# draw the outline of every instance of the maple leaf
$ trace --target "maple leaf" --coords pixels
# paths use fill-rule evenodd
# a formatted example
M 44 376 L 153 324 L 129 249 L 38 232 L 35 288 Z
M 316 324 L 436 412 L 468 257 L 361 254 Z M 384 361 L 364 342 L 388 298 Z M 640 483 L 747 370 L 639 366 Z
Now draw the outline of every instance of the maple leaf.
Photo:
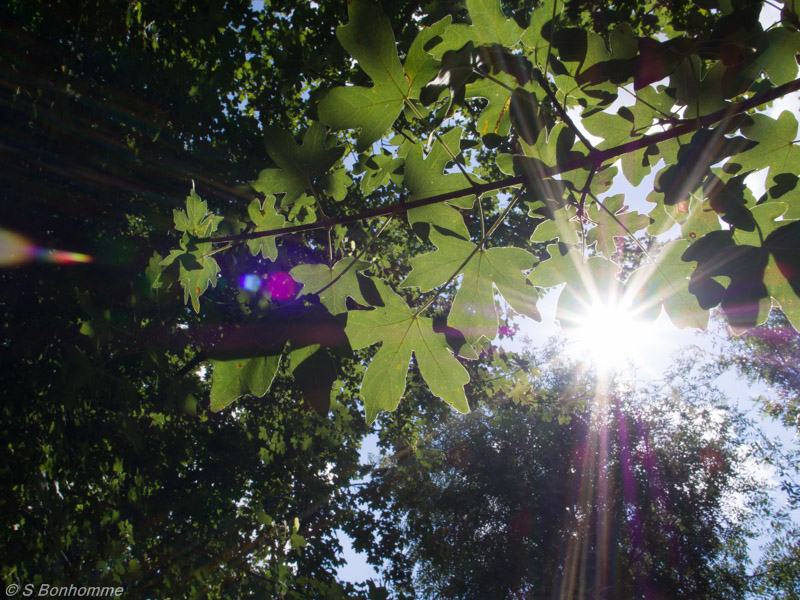
M 215 232 L 219 224 L 222 220 L 222 217 L 210 214 L 208 210 L 207 203 L 192 189 L 189 195 L 186 199 L 186 210 L 173 210 L 174 221 L 176 230 L 186 232 L 188 235 L 196 237 L 208 237 L 211 233 Z
M 345 150 L 342 146 L 327 147 L 328 135 L 325 126 L 317 122 L 312 122 L 305 133 L 302 144 L 297 144 L 292 135 L 278 128 L 272 127 L 265 128 L 265 142 L 269 156 L 279 168 L 267 168 L 260 172 L 257 180 L 251 184 L 256 191 L 269 195 L 284 194 L 280 204 L 284 207 L 290 207 L 312 186 L 314 177 L 324 174 L 341 158 Z
M 602 203 L 603 208 L 599 208 L 593 203 L 588 209 L 589 218 L 597 224 L 587 233 L 587 241 L 589 245 L 596 243 L 596 250 L 604 256 L 609 257 L 617 251 L 615 238 L 630 236 L 636 231 L 646 228 L 650 223 L 650 218 L 635 211 L 626 211 L 624 204 L 624 195 L 620 194 L 605 199 Z
M 173 250 L 159 265 L 166 267 L 177 261 L 179 268 L 178 279 L 184 290 L 184 302 L 188 303 L 190 299 L 195 312 L 199 313 L 199 297 L 210 287 L 216 287 L 217 276 L 221 269 L 215 259 L 208 254 L 212 251 L 212 243 L 204 243 L 200 244 L 190 244 L 188 249 L 179 249 Z
M 341 259 L 331 268 L 323 264 L 310 264 L 298 265 L 289 272 L 293 279 L 304 285 L 304 293 L 318 295 L 321 303 L 331 314 L 335 315 L 347 312 L 346 300 L 348 296 L 364 305 L 368 304 L 361 292 L 357 274 L 369 268 L 369 263 L 353 259 Z
M 215 412 L 221 410 L 242 396 L 249 394 L 259 398 L 265 395 L 269 389 L 279 366 L 281 356 L 279 355 L 255 357 L 248 359 L 222 360 L 210 360 L 213 367 L 213 375 L 210 396 L 210 409 Z
M 277 213 L 274 207 L 274 198 L 270 196 L 260 203 L 257 199 L 253 200 L 248 207 L 248 214 L 252 223 L 256 226 L 253 231 L 254 233 L 282 228 L 285 224 L 285 220 L 283 216 Z M 264 258 L 275 261 L 278 253 L 276 243 L 276 236 L 268 236 L 248 240 L 247 245 L 252 255 L 256 257 L 260 253 Z
M 389 20 L 378 6 L 367 0 L 350 0 L 349 5 L 349 24 L 337 28 L 337 35 L 343 47 L 357 60 L 359 65 L 374 83 L 371 88 L 357 86 L 333 88 L 319 104 L 319 118 L 334 129 L 360 129 L 356 148 L 362 152 L 379 139 L 391 127 L 409 98 L 417 94 L 423 85 L 436 74 L 437 62 L 424 49 L 427 43 L 445 32 L 450 22 L 449 16 L 422 30 L 410 47 L 404 67 L 398 57 L 394 35 Z
M 405 390 L 407 373 L 412 354 L 416 359 L 420 372 L 430 388 L 431 392 L 461 412 L 466 413 L 469 409 L 463 386 L 470 381 L 466 370 L 450 351 L 445 336 L 434 332 L 432 319 L 415 315 L 402 299 L 381 280 L 371 279 L 382 304 L 370 310 L 349 311 L 346 333 L 354 350 L 378 343 L 382 344 L 371 361 L 362 381 L 361 394 L 364 399 L 367 423 L 371 423 L 380 410 L 395 410 Z
M 534 256 L 521 248 L 501 247 L 476 250 L 476 245 L 469 241 L 433 232 L 431 238 L 438 250 L 411 258 L 412 270 L 400 286 L 407 287 L 418 286 L 422 292 L 429 291 L 446 282 L 461 266 L 468 257 L 473 256 L 462 269 L 463 278 L 453 301 L 448 318 L 448 325 L 461 331 L 469 346 L 474 346 L 482 336 L 492 341 L 497 335 L 498 317 L 494 294 L 495 287 L 514 311 L 536 320 L 542 319 L 536 306 L 538 294 L 523 272 L 531 269 L 535 261 Z
M 196 243 L 192 237 L 207 237 L 215 232 L 222 218 L 209 213 L 206 204 L 193 189 L 187 198 L 185 211 L 174 210 L 175 228 L 185 232 L 179 243 L 179 249 L 172 250 L 168 256 L 158 264 L 162 267 L 167 267 L 178 261 L 178 279 L 184 290 L 184 303 L 191 302 L 195 312 L 199 312 L 199 298 L 210 286 L 215 287 L 220 268 L 216 260 L 212 257 L 213 251 L 211 242 Z

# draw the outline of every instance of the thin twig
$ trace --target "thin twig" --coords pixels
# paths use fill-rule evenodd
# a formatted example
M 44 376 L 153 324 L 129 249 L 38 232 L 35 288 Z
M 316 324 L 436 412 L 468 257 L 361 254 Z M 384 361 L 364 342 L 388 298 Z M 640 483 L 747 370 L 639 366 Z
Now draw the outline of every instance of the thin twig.
M 389 215 L 388 219 L 383 224 L 375 235 L 353 259 L 345 268 L 342 272 L 319 290 L 312 293 L 317 296 L 332 286 L 348 272 L 361 258 L 372 245 L 380 236 L 393 218 L 393 215 Z
M 328 254 L 328 265 L 330 269 L 333 265 L 333 249 L 332 244 L 331 233 L 332 227 L 328 227 L 327 230 Z
M 467 172 L 462 164 L 458 162 L 457 157 L 434 128 L 431 132 L 435 138 L 441 145 L 450 158 L 455 164 L 470 185 L 474 187 L 476 184 Z M 405 98 L 405 102 L 414 113 L 417 118 L 421 121 L 423 116 L 410 100 L 409 98 Z
M 550 56 L 552 48 L 552 42 L 553 32 L 551 28 L 551 36 L 549 41 L 548 39 L 548 47 L 545 66 L 544 75 L 545 80 L 548 75 L 549 68 Z M 555 23 L 556 16 L 556 12 L 558 1 L 556 0 L 553 5 L 552 15 L 551 22 Z
M 585 201 L 591 185 L 594 176 L 597 168 L 593 166 L 590 172 L 581 194 L 578 209 L 578 213 L 581 229 L 582 255 L 585 255 L 586 245 L 585 214 Z

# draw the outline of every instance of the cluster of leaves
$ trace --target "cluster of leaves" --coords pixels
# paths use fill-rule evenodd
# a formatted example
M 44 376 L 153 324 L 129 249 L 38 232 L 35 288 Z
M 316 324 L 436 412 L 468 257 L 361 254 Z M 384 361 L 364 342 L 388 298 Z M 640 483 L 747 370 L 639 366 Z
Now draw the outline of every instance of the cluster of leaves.
M 3 127 L 0 204 L 9 208 L 2 220 L 0 258 L 0 398 L 2 402 L 2 560 L 3 582 L 123 586 L 130 598 L 366 597 L 368 593 L 335 579 L 342 552 L 334 530 L 349 514 L 343 491 L 358 469 L 358 447 L 366 431 L 352 387 L 341 386 L 326 422 L 296 402 L 302 391 L 279 371 L 273 380 L 271 400 L 244 415 L 211 413 L 198 347 L 218 328 L 211 321 L 231 321 L 240 309 L 203 301 L 203 323 L 157 282 L 158 263 L 169 255 L 170 213 L 185 197 L 190 178 L 213 207 L 236 201 L 246 192 L 234 183 L 249 180 L 265 160 L 260 126 L 294 127 L 310 104 L 303 85 L 312 77 L 336 78 L 349 72 L 350 63 L 330 31 L 347 16 L 343 4 L 270 0 L 270 10 L 259 10 L 250 0 L 195 3 L 145 0 L 11 1 L 0 4 L 0 111 Z M 190 253 L 205 248 L 188 237 L 227 230 L 217 218 L 193 220 L 208 209 L 198 196 L 175 229 L 188 235 L 169 268 L 194 280 L 185 300 L 225 288 L 210 259 L 195 263 Z M 23 235 L 32 247 L 57 248 L 91 255 L 91 264 L 8 263 L 7 229 Z M 360 369 L 339 363 L 340 372 L 356 376 Z M 197 264 L 209 266 L 208 278 L 197 277 Z M 144 275 L 154 248 L 161 256 Z M 397 16 L 407 11 L 406 3 L 397 2 Z
M 2 573 L 5 584 L 43 581 L 82 585 L 124 585 L 127 598 L 385 597 L 373 582 L 361 587 L 335 581 L 342 554 L 335 532 L 359 513 L 346 488 L 357 474 L 357 449 L 366 431 L 356 399 L 370 348 L 351 359 L 345 314 L 380 304 L 397 291 L 407 305 L 420 306 L 430 298 L 398 286 L 412 268 L 406 257 L 432 253 L 431 234 L 462 245 L 483 239 L 479 216 L 498 218 L 506 200 L 483 191 L 482 207 L 459 191 L 458 162 L 478 186 L 498 183 L 523 155 L 513 138 L 525 121 L 509 115 L 506 100 L 484 76 L 466 74 L 458 122 L 442 124 L 440 134 L 457 161 L 430 132 L 446 101 L 401 111 L 395 123 L 398 137 L 359 153 L 353 150 L 355 132 L 322 136 L 317 105 L 332 85 L 369 84 L 369 77 L 334 38 L 335 26 L 348 20 L 346 2 L 215 0 L 195 4 L 177 0 L 10 0 L 0 5 L 0 112 L 3 116 L 0 204 L 7 207 L 2 225 L 30 238 L 32 246 L 60 248 L 92 255 L 92 264 L 62 265 L 40 262 L 0 269 L 0 397 L 2 401 Z M 562 228 L 567 245 L 583 239 L 576 205 L 529 196 L 531 214 L 513 208 L 487 240 L 487 249 L 526 243 L 536 229 L 531 254 L 547 258 L 540 246 Z M 458 1 L 426 2 L 382 2 L 403 65 L 418 31 L 447 17 L 466 27 L 470 15 Z M 500 362 L 510 375 L 484 381 L 483 361 L 460 362 L 471 376 L 464 389 L 472 407 L 483 394 L 511 393 L 518 402 L 536 402 L 529 365 L 509 355 Z M 720 15 L 694 4 L 671 2 L 652 6 L 675 25 L 631 23 L 637 35 L 692 27 L 702 41 Z M 580 26 L 586 6 L 607 45 L 616 25 L 631 20 L 626 1 L 605 12 L 581 0 L 556 9 L 558 25 Z M 511 57 L 534 49 L 524 41 L 507 52 L 472 43 L 489 75 L 516 88 L 525 63 Z M 429 306 L 437 342 L 431 357 L 440 357 L 441 339 L 462 358 L 469 352 L 463 332 L 443 327 L 453 297 L 451 284 Z M 550 6 L 531 21 L 533 1 L 502 1 L 521 29 L 540 26 Z M 407 395 L 444 413 L 449 406 L 434 402 L 413 359 Z M 259 395 L 269 387 L 269 397 L 242 410 L 209 412 L 211 388 L 216 408 L 245 393 Z M 435 35 L 415 51 L 434 80 L 441 70 Z M 536 93 L 546 128 L 562 120 L 532 79 L 525 89 Z M 394 217 L 353 267 L 352 261 L 380 231 L 368 216 L 406 213 L 410 225 Z M 203 235 L 242 235 L 250 252 L 232 252 Z M 409 201 L 424 201 L 434 185 L 453 199 L 414 208 Z M 266 165 L 262 198 L 242 184 Z M 422 426 L 384 415 L 382 424 L 405 433 Z M 259 293 L 235 285 L 247 274 L 259 276 Z M 329 414 L 324 420 L 297 402 L 301 396 Z M 772 82 L 759 78 L 746 96 L 769 90 Z M 518 71 L 501 66 L 492 71 L 492 56 L 506 57 Z M 776 191 L 790 197 L 791 178 L 778 178 Z M 551 418 L 565 420 L 569 406 L 557 405 Z M 192 179 L 198 193 L 179 208 Z M 207 358 L 214 362 L 213 385 L 202 367 Z M 370 325 L 362 323 L 358 335 L 368 344 Z M 788 3 L 784 31 L 796 20 Z M 419 344 L 432 337 L 424 320 Z M 557 156 L 571 150 L 565 133 Z M 308 181 L 295 200 L 285 197 Z M 519 285 L 523 270 L 507 279 Z
M 796 56 L 800 50 L 796 5 L 785 4 L 781 22 L 764 31 L 759 22 L 760 3 L 732 2 L 715 7 L 713 26 L 705 33 L 687 36 L 669 29 L 667 39 L 638 36 L 625 24 L 612 28 L 606 37 L 569 25 L 557 0 L 543 2 L 533 10 L 526 28 L 504 15 L 498 0 L 468 0 L 466 23 L 452 23 L 449 16 L 421 28 L 409 44 L 398 46 L 388 17 L 369 0 L 349 2 L 349 22 L 336 35 L 362 71 L 356 85 L 332 88 L 322 95 L 300 146 L 285 132 L 267 129 L 267 149 L 276 167 L 264 170 L 252 187 L 266 199 L 252 201 L 249 219 L 236 220 L 235 235 L 196 235 L 191 250 L 182 242 L 180 282 L 192 302 L 208 286 L 215 262 L 209 244 L 246 245 L 273 265 L 282 263 L 275 237 L 291 250 L 296 234 L 305 233 L 313 265 L 295 256 L 282 260 L 292 281 L 303 285 L 297 296 L 266 284 L 266 311 L 290 300 L 298 310 L 326 310 L 340 326 L 335 339 L 354 349 L 381 344 L 364 374 L 361 390 L 369 422 L 381 410 L 397 407 L 413 355 L 432 392 L 457 409 L 465 412 L 467 374 L 460 361 L 477 358 L 497 335 L 501 307 L 537 320 L 537 289 L 564 285 L 558 308 L 562 323 L 598 299 L 635 295 L 639 312 L 654 319 L 663 308 L 677 326 L 705 328 L 709 309 L 720 305 L 734 331 L 743 331 L 765 320 L 773 304 L 780 306 L 795 327 L 800 326 L 798 171 L 800 160 L 797 117 L 786 110 L 776 119 L 754 111 L 800 88 Z M 247 343 L 235 359 L 239 377 L 229 364 L 215 362 L 228 401 L 244 392 L 263 393 L 285 345 L 269 343 L 270 351 Z M 612 259 L 620 238 L 680 232 L 645 264 L 621 280 L 619 266 Z M 632 186 L 655 174 L 648 215 L 628 209 L 624 195 L 606 196 L 619 170 Z M 766 170 L 766 193 L 756 200 L 744 181 L 749 175 Z M 331 343 L 329 333 L 303 342 L 318 351 Z M 385 255 L 397 249 L 399 239 L 411 257 Z M 194 256 L 196 274 L 184 270 L 189 256 Z M 370 219 L 386 217 L 377 233 Z M 387 228 L 395 238 L 390 244 L 380 237 Z M 405 214 L 410 230 L 398 222 Z

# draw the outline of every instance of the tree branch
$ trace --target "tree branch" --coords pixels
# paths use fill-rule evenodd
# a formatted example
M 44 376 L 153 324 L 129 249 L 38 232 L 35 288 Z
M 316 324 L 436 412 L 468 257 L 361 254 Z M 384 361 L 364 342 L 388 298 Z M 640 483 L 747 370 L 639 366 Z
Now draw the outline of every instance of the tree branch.
M 537 175 L 539 179 L 597 165 L 626 154 L 688 134 L 741 114 L 796 91 L 800 90 L 800 78 L 770 90 L 757 94 L 746 100 L 731 105 L 708 115 L 682 123 L 666 131 L 645 136 L 609 149 L 592 151 L 587 155 L 559 164 L 543 167 Z M 473 195 L 478 195 L 524 184 L 530 180 L 530 175 L 520 175 L 470 187 L 409 202 L 402 197 L 398 203 L 313 223 L 278 229 L 236 235 L 197 239 L 197 243 L 212 242 L 219 243 L 238 242 L 265 237 L 323 229 L 336 225 L 360 221 L 375 217 L 402 214 L 411 209 L 426 206 Z

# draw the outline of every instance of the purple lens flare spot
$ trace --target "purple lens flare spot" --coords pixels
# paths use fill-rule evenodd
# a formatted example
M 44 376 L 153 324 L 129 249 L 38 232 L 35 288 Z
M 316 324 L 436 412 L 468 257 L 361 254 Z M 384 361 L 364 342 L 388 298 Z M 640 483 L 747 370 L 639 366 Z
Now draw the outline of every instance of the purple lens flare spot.
M 281 301 L 293 298 L 296 292 L 297 285 L 294 279 L 287 273 L 281 272 L 277 272 L 269 275 L 267 282 L 267 290 L 273 299 Z

